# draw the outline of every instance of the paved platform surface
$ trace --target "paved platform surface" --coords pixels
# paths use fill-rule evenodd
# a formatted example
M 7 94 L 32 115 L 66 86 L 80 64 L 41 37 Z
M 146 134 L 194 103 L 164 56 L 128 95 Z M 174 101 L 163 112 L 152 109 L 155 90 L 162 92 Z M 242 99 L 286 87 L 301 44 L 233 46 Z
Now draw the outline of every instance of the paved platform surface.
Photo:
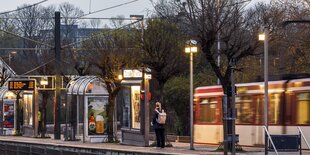
M 172 143 L 173 147 L 160 148 L 150 147 L 142 147 L 132 146 L 110 143 L 90 143 L 88 142 L 84 143 L 81 141 L 68 141 L 49 139 L 36 138 L 16 136 L 0 136 L 0 141 L 22 143 L 32 144 L 47 145 L 51 145 L 57 147 L 57 146 L 62 147 L 85 148 L 89 149 L 90 148 L 97 149 L 121 151 L 131 152 L 135 153 L 136 152 L 148 154 L 152 154 L 156 153 L 160 154 L 183 155 L 198 155 L 219 154 L 223 154 L 223 152 L 214 152 L 218 146 L 214 145 L 194 144 L 195 150 L 189 150 L 189 143 Z M 246 152 L 238 152 L 237 154 L 242 154 L 263 155 L 264 153 L 264 149 L 255 147 L 242 147 Z M 279 155 L 283 155 L 285 154 L 290 155 L 299 154 L 299 152 L 290 152 L 288 153 L 284 152 L 280 152 Z M 308 154 L 310 155 L 310 151 L 303 150 L 303 154 Z M 270 152 L 268 153 L 272 155 L 276 153 Z

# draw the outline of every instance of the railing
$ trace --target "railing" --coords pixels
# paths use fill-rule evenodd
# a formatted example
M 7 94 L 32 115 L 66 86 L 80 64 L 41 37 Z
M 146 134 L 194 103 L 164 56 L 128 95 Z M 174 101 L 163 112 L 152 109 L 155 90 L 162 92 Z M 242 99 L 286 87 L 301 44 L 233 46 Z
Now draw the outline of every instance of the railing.
M 310 148 L 309 144 L 302 131 L 300 127 L 297 127 L 299 131 L 299 132 L 304 140 L 308 148 L 310 149 Z
M 271 143 L 276 154 L 278 155 L 278 152 L 275 146 L 269 133 L 266 127 L 265 126 L 263 127 L 268 136 L 269 139 Z M 267 145 L 266 143 L 265 145 Z

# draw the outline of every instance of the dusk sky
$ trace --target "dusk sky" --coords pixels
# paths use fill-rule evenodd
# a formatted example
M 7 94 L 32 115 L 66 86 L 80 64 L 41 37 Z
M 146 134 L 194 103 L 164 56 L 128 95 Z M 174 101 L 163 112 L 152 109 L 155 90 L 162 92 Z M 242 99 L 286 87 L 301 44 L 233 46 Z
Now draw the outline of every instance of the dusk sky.
M 126 17 L 130 15 L 131 14 L 147 15 L 148 9 L 152 9 L 153 8 L 151 2 L 148 0 L 139 0 L 129 4 L 97 13 L 86 17 L 103 17 L 105 18 L 114 17 L 118 15 L 123 15 Z M 135 0 L 48 0 L 48 1 L 41 4 L 41 5 L 45 6 L 53 4 L 57 6 L 57 5 L 62 3 L 64 2 L 68 2 L 78 7 L 84 11 L 84 13 L 89 13 L 90 3 L 91 1 L 91 10 L 92 12 L 98 10 L 110 7 L 129 2 L 133 1 Z M 43 0 L 10 0 L 3 2 L 0 6 L 0 12 L 10 11 L 15 9 L 23 4 L 33 4 L 41 1 Z
M 153 9 L 152 5 L 150 1 L 151 0 L 138 0 L 136 1 L 126 5 L 104 11 L 91 15 L 87 16 L 90 17 L 102 17 L 107 18 L 114 17 L 118 15 L 123 15 L 128 18 L 130 14 L 147 15 L 148 10 Z M 56 5 L 60 4 L 64 2 L 68 2 L 80 8 L 85 12 L 83 13 L 89 13 L 90 7 L 92 12 L 98 10 L 106 8 L 125 3 L 130 2 L 135 0 L 48 0 L 48 1 L 41 4 L 41 5 L 45 6 L 53 4 Z M 1 4 L 0 7 L 0 12 L 10 11 L 15 9 L 23 4 L 33 4 L 41 1 L 43 0 L 7 0 Z M 252 0 L 253 1 L 252 3 L 259 1 L 269 1 L 267 0 Z M 90 5 L 90 1 L 91 3 L 91 8 Z

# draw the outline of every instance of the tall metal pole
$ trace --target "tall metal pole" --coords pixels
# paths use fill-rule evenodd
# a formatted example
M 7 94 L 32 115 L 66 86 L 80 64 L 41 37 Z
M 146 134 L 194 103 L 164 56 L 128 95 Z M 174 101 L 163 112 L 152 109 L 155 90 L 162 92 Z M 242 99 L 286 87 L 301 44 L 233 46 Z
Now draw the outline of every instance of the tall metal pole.
M 193 150 L 194 150 L 193 141 L 193 53 L 194 52 L 190 51 L 190 149 Z
M 220 66 L 220 32 L 218 29 L 217 38 L 217 53 L 218 51 L 217 62 L 219 68 Z M 220 0 L 218 0 L 217 3 L 217 7 L 218 19 L 220 16 Z M 217 84 L 220 85 L 220 81 L 218 77 L 217 82 Z M 219 19 L 218 21 L 220 21 Z M 218 25 L 219 26 L 219 22 Z M 219 29 L 219 27 L 217 28 Z
M 61 93 L 60 85 L 61 83 L 60 70 L 61 64 L 60 66 L 61 60 L 61 55 L 60 34 L 60 12 L 55 12 L 55 61 L 56 59 L 55 64 L 56 82 L 56 90 L 55 95 L 56 99 L 54 109 L 54 119 L 55 124 L 54 129 L 54 139 L 60 139 L 61 135 L 60 120 L 61 111 L 60 113 Z
M 265 39 L 264 40 L 264 124 L 267 130 L 268 130 L 268 45 L 269 33 L 267 27 L 265 27 L 264 30 Z M 269 142 L 266 131 L 265 132 L 265 155 L 268 155 L 268 148 Z
M 231 122 L 232 126 L 231 125 L 232 134 L 231 132 L 232 139 L 231 154 L 234 155 L 235 155 L 236 150 L 235 145 L 236 141 L 235 126 L 236 113 L 235 106 L 235 100 L 236 96 L 235 87 L 235 78 L 234 71 L 236 67 L 236 64 L 235 59 L 232 59 L 231 62 L 231 90 L 232 94 L 231 99 L 231 112 L 232 110 L 231 115 L 232 115 L 231 118 L 232 118 Z

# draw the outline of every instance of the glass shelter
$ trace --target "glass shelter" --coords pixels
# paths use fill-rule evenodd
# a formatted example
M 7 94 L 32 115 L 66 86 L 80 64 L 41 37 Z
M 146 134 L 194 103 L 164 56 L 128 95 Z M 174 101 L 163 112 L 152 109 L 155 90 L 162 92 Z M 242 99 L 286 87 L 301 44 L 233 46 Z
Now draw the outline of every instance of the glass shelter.
M 37 136 L 37 122 L 37 118 L 35 114 L 35 94 L 35 83 L 36 83 L 34 79 L 24 79 L 10 78 L 0 89 L 0 101 L 1 113 L 0 111 L 1 116 L 0 121 L 1 119 L 1 134 L 6 135 L 10 135 L 21 134 L 25 136 Z
M 107 136 L 106 131 L 107 117 L 107 113 L 106 109 L 108 102 L 108 94 L 105 83 L 102 79 L 96 76 L 83 76 L 72 79 L 69 83 L 66 88 L 67 89 L 66 108 L 66 119 L 65 140 L 70 140 L 83 139 L 83 141 L 98 142 L 103 142 Z

